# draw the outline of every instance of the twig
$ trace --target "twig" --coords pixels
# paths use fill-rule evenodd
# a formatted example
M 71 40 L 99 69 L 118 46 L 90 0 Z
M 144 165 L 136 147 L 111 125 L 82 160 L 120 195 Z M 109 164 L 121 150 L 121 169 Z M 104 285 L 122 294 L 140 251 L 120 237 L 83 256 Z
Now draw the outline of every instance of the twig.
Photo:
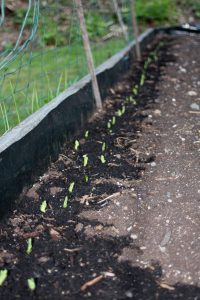
M 200 114 L 200 111 L 189 111 L 189 113 L 194 114 Z
M 81 286 L 80 290 L 83 292 L 88 288 L 94 285 L 100 281 L 104 278 L 103 275 L 101 275 L 87 282 Z
M 64 251 L 69 252 L 71 253 L 80 251 L 82 249 L 80 248 L 73 248 L 75 249 L 64 248 Z
M 98 200 L 98 204 L 100 204 L 104 202 L 109 199 L 110 199 L 118 196 L 122 193 L 118 192 L 116 193 L 115 193 L 99 201 Z

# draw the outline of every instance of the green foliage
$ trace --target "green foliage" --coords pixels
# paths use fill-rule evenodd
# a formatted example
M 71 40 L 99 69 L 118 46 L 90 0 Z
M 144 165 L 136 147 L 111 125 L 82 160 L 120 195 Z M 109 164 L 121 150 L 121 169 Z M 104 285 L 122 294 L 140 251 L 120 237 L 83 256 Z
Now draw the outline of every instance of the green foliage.
M 89 133 L 88 129 L 85 133 L 85 138 L 88 138 L 89 134 Z
M 107 25 L 108 25 L 103 18 L 98 12 L 91 11 L 90 13 L 89 11 L 87 15 L 86 13 L 86 24 L 88 32 L 88 34 L 91 39 L 95 39 L 101 37 L 105 35 L 107 31 Z
M 0 270 L 0 286 L 2 286 L 4 282 L 7 278 L 8 272 L 8 270 L 4 269 L 5 270 Z
M 45 213 L 47 208 L 47 203 L 45 199 L 41 204 L 40 207 L 40 211 L 43 213 Z
M 155 23 L 160 23 L 164 21 L 171 21 L 173 18 L 177 13 L 176 5 L 174 0 L 146 0 L 140 1 L 142 0 L 137 0 L 136 3 L 136 12 L 138 19 L 144 22 L 153 21 L 157 22 Z
M 13 17 L 15 24 L 19 24 L 20 25 L 22 24 L 22 20 L 24 19 L 27 12 L 27 8 L 18 8 L 15 10 L 14 19 Z M 33 24 L 33 14 L 32 10 L 29 14 L 29 16 L 28 16 L 26 24 L 30 26 Z
M 89 159 L 87 154 L 86 154 L 84 155 L 83 156 L 83 164 L 85 168 L 88 164 L 88 161 Z
M 68 190 L 70 194 L 71 193 L 72 193 L 74 188 L 75 182 L 71 182 Z
M 63 208 L 67 208 L 68 204 L 68 196 L 66 196 L 63 203 Z
M 34 291 L 36 288 L 36 283 L 34 278 L 29 278 L 27 281 L 28 286 L 31 291 Z
M 89 181 L 89 179 L 88 175 L 85 175 L 85 182 L 88 183 Z
M 27 242 L 27 249 L 26 253 L 29 255 L 32 251 L 32 238 L 29 238 Z
M 106 148 L 106 144 L 107 143 L 103 142 L 102 147 L 102 152 L 105 152 Z
M 103 165 L 104 164 L 106 163 L 106 160 L 103 154 L 102 156 L 101 154 L 100 159 Z
M 77 139 L 75 142 L 75 146 L 74 147 L 76 151 L 77 151 L 80 145 L 79 141 Z

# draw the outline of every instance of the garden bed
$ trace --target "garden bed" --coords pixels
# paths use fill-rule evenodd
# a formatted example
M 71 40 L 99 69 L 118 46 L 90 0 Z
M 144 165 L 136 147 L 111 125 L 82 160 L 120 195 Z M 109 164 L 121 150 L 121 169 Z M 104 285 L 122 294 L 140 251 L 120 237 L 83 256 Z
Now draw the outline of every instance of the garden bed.
M 0 288 L 0 299 L 169 299 L 198 299 L 199 293 L 197 272 L 190 261 L 186 265 L 177 259 L 176 250 L 182 242 L 186 244 L 188 237 L 179 241 L 176 233 L 170 256 L 166 254 L 165 249 L 170 240 L 172 233 L 161 221 L 171 217 L 173 211 L 178 211 L 174 219 L 176 229 L 179 224 L 183 230 L 185 225 L 180 225 L 177 221 L 182 219 L 180 204 L 184 203 L 192 213 L 193 220 L 198 223 L 199 215 L 195 214 L 184 197 L 180 203 L 168 208 L 175 194 L 190 195 L 196 202 L 192 204 L 194 208 L 200 198 L 197 192 L 198 181 L 199 121 L 199 102 L 198 94 L 200 87 L 197 75 L 199 74 L 198 38 L 186 36 L 175 37 L 162 35 L 157 37 L 144 53 L 142 63 L 134 63 L 129 73 L 110 92 L 105 100 L 103 113 L 94 115 L 85 129 L 72 142 L 67 142 L 60 153 L 58 160 L 50 165 L 48 171 L 37 180 L 31 188 L 26 187 L 15 205 L 15 210 L 1 224 L 1 243 L 0 264 L 1 270 L 5 270 L 5 280 Z M 163 266 L 168 265 L 172 261 L 172 270 L 187 269 L 189 279 L 177 275 L 166 268 L 166 273 L 162 271 Z M 180 164 L 173 166 L 170 154 L 174 146 L 176 150 L 174 156 Z M 190 188 L 181 192 L 181 181 L 188 180 Z M 179 190 L 174 191 L 171 182 L 175 182 L 180 174 Z M 190 164 L 187 171 L 182 170 L 187 159 Z M 190 228 L 191 232 L 198 231 L 193 223 Z M 161 243 L 157 245 L 156 238 L 161 238 Z M 186 155 L 186 160 L 180 161 L 182 155 Z M 171 128 L 177 128 L 176 135 Z M 171 279 L 167 278 L 167 272 L 171 275 Z M 190 147 L 184 143 L 188 140 Z M 162 212 L 167 210 L 167 216 Z M 197 247 L 194 254 L 199 252 Z M 198 258 L 195 263 L 200 263 Z

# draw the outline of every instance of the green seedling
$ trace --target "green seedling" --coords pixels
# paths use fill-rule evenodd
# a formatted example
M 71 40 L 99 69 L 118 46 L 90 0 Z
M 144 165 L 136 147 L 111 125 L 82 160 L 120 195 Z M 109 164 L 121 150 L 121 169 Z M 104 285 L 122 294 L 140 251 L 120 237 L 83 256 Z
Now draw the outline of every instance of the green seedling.
M 116 117 L 114 115 L 112 118 L 112 125 L 115 125 L 116 123 Z
M 126 108 L 125 110 L 125 106 L 122 106 L 121 112 L 123 116 L 123 113 L 124 115 Z
M 0 270 L 0 285 L 1 287 L 7 278 L 8 274 L 8 270 L 4 269 L 5 270 Z
M 88 175 L 85 175 L 85 182 L 88 183 L 89 179 Z
M 28 288 L 32 291 L 34 291 L 36 288 L 36 283 L 34 278 L 30 278 L 27 280 Z
M 144 66 L 144 70 L 147 70 L 148 66 L 149 65 L 148 60 L 146 60 Z
M 110 129 L 111 129 L 111 125 L 110 120 L 107 124 L 107 128 Z
M 102 163 L 103 164 L 107 163 L 106 162 L 104 155 L 102 155 L 101 154 L 100 159 Z
M 136 85 L 132 90 L 133 93 L 136 97 L 138 94 L 138 86 Z
M 74 149 L 77 151 L 80 145 L 79 141 L 77 140 L 76 139 Z
M 117 114 L 118 117 L 121 117 L 122 115 L 122 113 L 120 109 L 118 109 Z
M 83 165 L 85 168 L 88 164 L 88 159 L 89 161 L 87 154 L 83 155 Z
M 63 208 L 67 208 L 68 206 L 68 196 L 66 196 L 63 203 Z
M 143 86 L 145 81 L 145 75 L 144 72 L 141 76 L 140 82 L 140 86 Z
M 106 145 L 105 141 L 102 145 L 102 152 L 105 152 L 106 148 Z
M 136 100 L 131 96 L 129 97 L 129 101 L 135 105 L 137 104 Z
M 88 138 L 89 134 L 89 131 L 86 131 L 85 134 L 85 138 Z
M 29 238 L 27 241 L 27 248 L 26 253 L 29 255 L 32 251 L 32 238 Z
M 47 203 L 45 199 L 41 204 L 40 207 L 40 211 L 43 213 L 45 213 L 47 208 Z
M 72 193 L 74 188 L 75 183 L 73 182 L 71 182 L 68 190 L 71 194 Z

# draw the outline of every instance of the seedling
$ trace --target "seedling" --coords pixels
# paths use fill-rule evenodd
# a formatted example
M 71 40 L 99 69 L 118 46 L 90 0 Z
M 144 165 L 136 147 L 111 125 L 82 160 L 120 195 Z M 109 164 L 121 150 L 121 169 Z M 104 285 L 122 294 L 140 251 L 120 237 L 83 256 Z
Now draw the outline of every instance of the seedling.
M 28 286 L 31 291 L 34 291 L 36 288 L 36 283 L 34 278 L 29 278 L 27 281 Z
M 88 159 L 89 161 L 87 154 L 83 155 L 83 165 L 85 168 L 88 164 Z
M 32 251 L 32 238 L 29 238 L 27 242 L 27 249 L 26 253 L 29 255 Z
M 131 96 L 129 97 L 129 101 L 135 105 L 137 104 L 136 100 Z
M 107 163 L 106 162 L 104 155 L 102 155 L 101 154 L 100 159 L 102 163 L 103 164 Z
M 122 115 L 122 113 L 120 109 L 118 109 L 117 114 L 118 117 L 121 117 Z
M 8 270 L 4 269 L 5 270 L 0 270 L 0 285 L 1 287 L 7 278 L 8 274 Z
M 71 182 L 68 190 L 71 194 L 72 193 L 74 188 L 75 183 L 73 182 Z
M 125 114 L 125 106 L 122 106 L 121 112 L 123 116 L 124 112 Z
M 114 115 L 112 118 L 112 125 L 115 125 L 116 123 L 116 117 Z
M 138 86 L 137 85 L 132 89 L 134 90 L 132 90 L 134 95 L 137 96 L 138 94 Z
M 45 199 L 41 204 L 40 207 L 40 211 L 43 213 L 45 213 L 47 208 L 47 203 Z
M 106 145 L 105 141 L 102 145 L 102 152 L 105 152 L 106 148 Z
M 111 129 L 111 125 L 110 120 L 107 124 L 107 128 L 110 129 Z
M 63 208 L 67 208 L 68 204 L 68 196 L 66 196 L 63 203 Z
M 145 75 L 144 72 L 141 76 L 140 82 L 140 86 L 143 86 L 145 81 Z
M 85 138 L 88 138 L 89 134 L 89 131 L 86 131 L 85 134 Z
M 80 145 L 79 141 L 77 140 L 76 139 L 74 149 L 77 151 Z
M 88 183 L 89 179 L 88 175 L 85 175 L 85 182 Z

